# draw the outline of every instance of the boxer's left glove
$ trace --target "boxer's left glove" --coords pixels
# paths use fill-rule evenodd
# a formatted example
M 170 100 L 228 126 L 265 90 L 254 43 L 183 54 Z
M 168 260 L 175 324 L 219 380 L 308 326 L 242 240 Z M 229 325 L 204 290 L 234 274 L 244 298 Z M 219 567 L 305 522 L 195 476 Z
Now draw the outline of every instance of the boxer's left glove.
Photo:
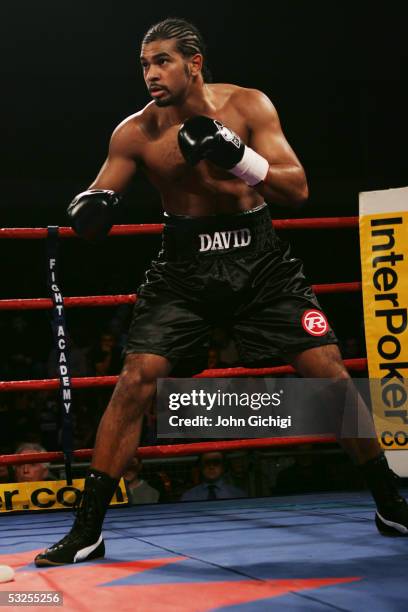
M 205 116 L 196 116 L 187 120 L 180 128 L 178 134 L 178 143 L 184 157 L 190 165 L 196 165 L 201 159 L 206 159 L 230 172 L 243 180 L 250 186 L 254 186 L 265 179 L 269 168 L 269 162 L 263 157 L 242 142 L 238 135 L 218 121 Z
M 96 241 L 106 236 L 114 223 L 117 210 L 121 199 L 120 195 L 111 190 L 91 189 L 79 194 L 74 198 L 68 207 L 67 211 L 71 226 L 78 235 L 83 238 L 90 241 Z

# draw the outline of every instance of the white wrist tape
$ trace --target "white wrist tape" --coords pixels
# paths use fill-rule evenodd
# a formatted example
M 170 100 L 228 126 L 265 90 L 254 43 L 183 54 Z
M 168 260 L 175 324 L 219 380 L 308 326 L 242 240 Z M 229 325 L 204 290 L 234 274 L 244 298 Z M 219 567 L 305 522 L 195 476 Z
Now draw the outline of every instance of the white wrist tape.
M 245 181 L 248 185 L 253 186 L 264 180 L 267 174 L 269 167 L 268 161 L 251 148 L 246 146 L 242 160 L 230 170 L 231 173 Z

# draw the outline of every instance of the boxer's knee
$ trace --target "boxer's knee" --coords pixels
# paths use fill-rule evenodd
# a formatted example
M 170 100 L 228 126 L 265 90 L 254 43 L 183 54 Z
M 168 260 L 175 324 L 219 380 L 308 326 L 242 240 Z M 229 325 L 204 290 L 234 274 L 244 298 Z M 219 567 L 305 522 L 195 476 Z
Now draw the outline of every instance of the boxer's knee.
M 125 370 L 120 375 L 117 386 L 114 393 L 114 397 L 116 404 L 119 400 L 121 404 L 130 408 L 132 407 L 136 410 L 139 408 L 143 408 L 145 404 L 153 399 L 156 388 L 156 382 L 144 376 L 143 372 L 139 370 Z
M 145 409 L 153 400 L 156 392 L 157 378 L 168 374 L 168 369 L 164 359 L 154 356 L 132 354 L 127 356 L 112 398 L 111 403 L 115 409 L 127 414 L 133 418 L 138 416 L 143 413 Z

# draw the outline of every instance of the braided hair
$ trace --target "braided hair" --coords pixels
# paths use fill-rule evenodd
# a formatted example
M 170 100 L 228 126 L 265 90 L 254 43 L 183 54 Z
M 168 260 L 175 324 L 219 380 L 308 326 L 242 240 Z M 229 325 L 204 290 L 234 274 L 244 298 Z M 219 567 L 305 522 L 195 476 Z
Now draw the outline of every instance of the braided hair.
M 190 57 L 197 53 L 203 55 L 203 64 L 202 73 L 205 82 L 211 82 L 212 78 L 206 62 L 206 47 L 202 35 L 194 25 L 184 19 L 172 18 L 168 18 L 150 27 L 143 39 L 142 45 L 150 43 L 159 40 L 165 40 L 175 38 L 178 52 L 185 57 Z

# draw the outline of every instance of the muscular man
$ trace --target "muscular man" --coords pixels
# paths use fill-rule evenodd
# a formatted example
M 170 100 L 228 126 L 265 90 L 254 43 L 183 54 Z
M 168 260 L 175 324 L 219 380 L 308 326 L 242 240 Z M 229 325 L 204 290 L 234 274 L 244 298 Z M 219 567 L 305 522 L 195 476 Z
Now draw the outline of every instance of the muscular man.
M 304 377 L 348 379 L 334 336 L 323 314 L 318 316 L 321 328 L 313 335 L 304 321 L 305 312 L 321 309 L 303 274 L 301 261 L 291 257 L 288 248 L 281 245 L 272 228 L 267 203 L 294 206 L 307 200 L 308 190 L 303 168 L 283 134 L 275 108 L 262 92 L 226 84 L 208 83 L 203 40 L 194 26 L 182 20 L 168 19 L 150 28 L 141 45 L 141 61 L 145 83 L 153 100 L 147 106 L 121 123 L 112 134 L 108 158 L 90 189 L 75 198 L 68 209 L 74 229 L 83 237 L 94 239 L 110 229 L 118 202 L 137 171 L 143 171 L 160 193 L 165 213 L 163 248 L 140 287 L 129 334 L 126 359 L 120 378 L 99 426 L 92 463 L 76 519 L 68 536 L 36 557 L 37 566 L 71 563 L 104 556 L 104 545 L 101 532 L 105 512 L 122 473 L 137 449 L 144 410 L 154 397 L 157 377 L 166 377 L 178 360 L 195 356 L 207 348 L 210 326 L 228 324 L 234 333 L 243 364 L 280 355 Z M 363 469 L 377 505 L 376 523 L 380 530 L 408 534 L 408 506 L 396 490 L 390 470 L 374 437 L 341 441 Z M 364 404 L 356 407 L 368 419 Z

